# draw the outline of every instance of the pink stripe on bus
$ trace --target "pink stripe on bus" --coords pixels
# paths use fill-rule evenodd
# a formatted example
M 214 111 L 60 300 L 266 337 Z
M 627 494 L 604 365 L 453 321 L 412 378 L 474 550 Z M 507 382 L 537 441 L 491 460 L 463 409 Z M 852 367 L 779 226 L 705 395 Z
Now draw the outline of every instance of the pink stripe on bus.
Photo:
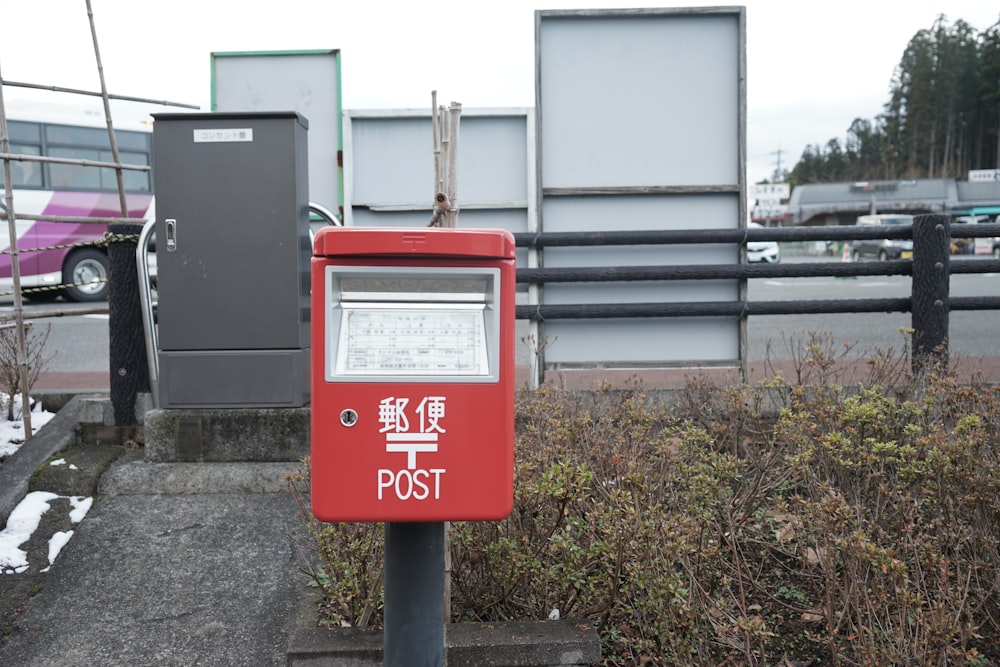
M 55 192 L 43 211 L 43 215 L 56 215 L 82 217 L 121 217 L 121 213 L 118 195 L 113 193 Z M 127 202 L 129 213 L 128 217 L 143 217 L 148 209 L 153 198 L 152 195 L 142 194 L 127 195 Z

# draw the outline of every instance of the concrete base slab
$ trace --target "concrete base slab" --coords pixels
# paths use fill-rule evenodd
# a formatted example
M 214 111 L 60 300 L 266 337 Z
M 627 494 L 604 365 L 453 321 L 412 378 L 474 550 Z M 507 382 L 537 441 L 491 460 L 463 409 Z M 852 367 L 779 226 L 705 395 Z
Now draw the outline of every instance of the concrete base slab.
M 152 463 L 175 462 L 275 462 L 299 461 L 310 453 L 310 408 L 212 408 L 208 409 L 157 409 L 147 412 L 144 420 L 146 461 Z

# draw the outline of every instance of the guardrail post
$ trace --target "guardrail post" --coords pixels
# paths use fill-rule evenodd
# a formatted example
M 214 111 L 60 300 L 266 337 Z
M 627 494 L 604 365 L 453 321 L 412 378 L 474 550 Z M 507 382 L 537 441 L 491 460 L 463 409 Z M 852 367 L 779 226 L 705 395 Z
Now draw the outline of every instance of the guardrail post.
M 913 264 L 911 289 L 913 341 L 912 368 L 914 372 L 935 366 L 946 367 L 948 360 L 950 254 L 950 217 L 943 215 L 919 215 L 913 219 Z
M 109 343 L 110 397 L 114 414 L 115 426 L 128 426 L 136 424 L 135 404 L 138 393 L 149 391 L 149 381 L 136 260 L 137 239 L 143 225 L 130 223 L 115 223 L 108 226 L 109 237 L 108 246 L 109 274 L 108 294 L 109 306 Z

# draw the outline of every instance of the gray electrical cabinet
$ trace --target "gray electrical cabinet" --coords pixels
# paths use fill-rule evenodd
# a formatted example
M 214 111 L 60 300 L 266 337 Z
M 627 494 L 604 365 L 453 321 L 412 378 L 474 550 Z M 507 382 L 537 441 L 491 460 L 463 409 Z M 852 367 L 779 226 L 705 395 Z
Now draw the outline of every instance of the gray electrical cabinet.
M 308 215 L 307 120 L 295 112 L 238 112 L 230 113 L 154 113 L 153 152 L 157 255 L 159 402 L 162 408 L 232 407 L 299 407 L 309 402 L 310 352 L 309 324 L 310 250 Z

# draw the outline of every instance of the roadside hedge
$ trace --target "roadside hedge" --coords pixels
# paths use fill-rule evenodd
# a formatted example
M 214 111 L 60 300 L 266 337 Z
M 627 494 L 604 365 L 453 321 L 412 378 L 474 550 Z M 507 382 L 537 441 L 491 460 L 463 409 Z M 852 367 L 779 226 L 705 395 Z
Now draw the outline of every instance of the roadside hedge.
M 779 376 L 757 385 L 716 386 L 693 375 L 684 391 L 666 394 L 644 390 L 641 385 L 576 393 L 547 388 L 520 391 L 517 403 L 515 504 L 505 521 L 456 523 L 450 526 L 452 621 L 497 621 L 517 619 L 574 618 L 595 625 L 602 639 L 603 665 L 1000 665 L 1000 477 L 997 437 L 1000 426 L 1000 388 L 983 384 L 959 384 L 947 370 L 913 376 L 887 357 L 870 360 L 868 377 L 850 386 L 839 385 L 837 360 L 822 339 L 804 348 L 793 382 Z M 312 574 L 325 593 L 319 623 L 377 628 L 381 622 L 382 526 L 375 524 L 320 524 L 309 517 L 301 490 L 308 471 L 294 483 L 320 559 Z

